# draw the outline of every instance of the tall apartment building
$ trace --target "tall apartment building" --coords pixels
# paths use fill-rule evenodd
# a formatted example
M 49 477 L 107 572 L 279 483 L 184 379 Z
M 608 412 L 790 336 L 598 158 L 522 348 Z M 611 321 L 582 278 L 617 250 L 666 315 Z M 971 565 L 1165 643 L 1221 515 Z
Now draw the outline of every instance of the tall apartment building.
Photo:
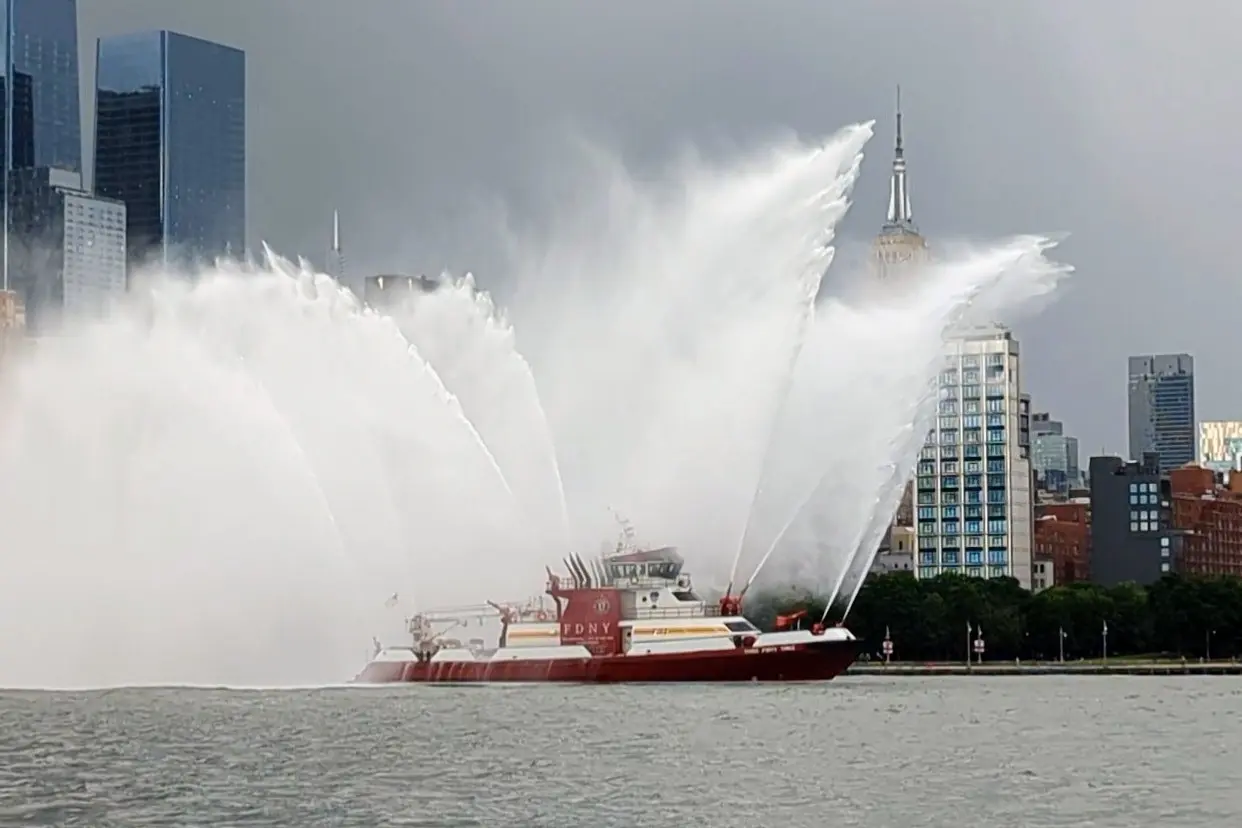
M 1032 532 L 1032 472 L 1029 454 L 1029 398 L 1021 392 L 1020 345 L 1009 331 L 998 328 L 966 334 L 950 342 L 939 380 L 939 414 L 916 467 L 915 498 L 918 554 L 916 575 L 923 578 L 951 572 L 977 577 L 1014 577 L 1027 589 L 1031 588 Z
M 103 38 L 97 44 L 96 64 L 95 191 L 127 204 L 127 246 L 130 262 L 211 259 L 226 255 L 243 256 L 246 249 L 246 66 L 242 50 L 170 31 L 154 31 Z
M 1129 450 L 1131 460 L 1138 460 L 1150 453 L 1159 455 L 1159 468 L 1165 471 L 1195 462 L 1197 458 L 1194 375 L 1193 358 L 1187 354 L 1130 356 L 1128 390 Z
M 103 315 L 125 292 L 127 271 L 125 233 L 126 206 L 122 202 L 92 195 L 82 189 L 80 174 L 55 168 L 44 167 L 14 171 L 10 177 L 10 221 L 13 233 L 9 248 L 10 285 L 25 298 L 27 331 L 36 336 L 52 332 L 66 319 L 94 318 Z

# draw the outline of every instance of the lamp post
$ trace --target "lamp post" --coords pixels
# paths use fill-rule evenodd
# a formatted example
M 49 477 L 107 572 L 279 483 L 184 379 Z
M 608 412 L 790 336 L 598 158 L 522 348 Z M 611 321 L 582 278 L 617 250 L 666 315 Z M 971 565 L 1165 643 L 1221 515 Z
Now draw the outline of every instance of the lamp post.
M 1108 625 L 1106 619 L 1102 625 L 1102 651 L 1103 661 L 1106 662 L 1108 658 Z
M 1210 649 L 1211 645 L 1211 638 L 1215 631 L 1209 628 L 1205 634 L 1205 662 L 1211 662 L 1211 653 Z
M 890 661 L 893 650 L 893 643 L 891 639 L 890 630 L 886 624 L 885 636 L 882 645 L 882 650 L 884 657 L 885 666 L 887 667 Z
M 1063 626 L 1059 626 L 1058 631 L 1058 636 L 1059 654 L 1058 661 L 1063 664 L 1065 660 L 1064 642 L 1067 635 L 1064 630 Z

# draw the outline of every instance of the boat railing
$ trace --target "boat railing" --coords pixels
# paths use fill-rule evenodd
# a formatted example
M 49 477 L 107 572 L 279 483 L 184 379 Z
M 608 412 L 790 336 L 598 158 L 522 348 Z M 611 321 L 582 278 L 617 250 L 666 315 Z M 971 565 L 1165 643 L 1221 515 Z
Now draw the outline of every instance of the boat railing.
M 719 608 L 714 606 L 701 605 L 681 607 L 649 607 L 637 608 L 633 614 L 636 619 L 671 618 L 717 617 L 721 615 Z

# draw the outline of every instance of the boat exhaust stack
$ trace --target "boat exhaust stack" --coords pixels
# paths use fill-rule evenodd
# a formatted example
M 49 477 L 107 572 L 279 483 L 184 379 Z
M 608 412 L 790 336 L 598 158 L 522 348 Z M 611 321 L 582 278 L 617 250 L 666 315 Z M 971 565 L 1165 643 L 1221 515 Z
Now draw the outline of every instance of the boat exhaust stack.
M 573 557 L 579 571 L 582 575 L 585 587 L 590 588 L 594 586 L 592 577 L 588 569 L 583 562 L 580 556 L 575 554 Z

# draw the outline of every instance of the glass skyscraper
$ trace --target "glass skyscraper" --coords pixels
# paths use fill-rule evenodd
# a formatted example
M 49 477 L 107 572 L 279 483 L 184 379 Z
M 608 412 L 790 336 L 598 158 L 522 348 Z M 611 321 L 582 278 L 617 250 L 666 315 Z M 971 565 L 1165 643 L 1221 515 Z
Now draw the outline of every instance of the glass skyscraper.
M 1129 373 L 1128 394 L 1129 450 L 1131 460 L 1141 460 L 1145 453 L 1158 453 L 1160 470 L 1165 471 L 1196 461 L 1196 428 L 1193 358 L 1186 353 L 1146 356 L 1131 356 L 1128 362 Z
M 5 182 L 3 212 L 3 281 L 9 282 L 10 234 L 13 227 L 11 205 L 14 170 L 50 167 L 81 173 L 81 141 L 78 78 L 77 0 L 0 0 L 0 48 L 3 58 L 0 68 L 0 123 L 4 139 L 0 149 Z
M 222 255 L 242 256 L 246 250 L 245 91 L 245 54 L 239 49 L 168 31 L 154 31 L 100 39 L 97 48 L 97 103 L 95 141 L 95 191 L 100 194 L 127 203 L 127 243 L 130 260 L 210 259 Z
M 1079 465 L 1079 446 L 1077 438 L 1065 434 L 1062 422 L 1051 419 L 1048 413 L 1037 413 L 1031 417 L 1031 458 L 1037 481 L 1045 491 L 1066 494 L 1070 488 L 1081 485 L 1081 473 Z

